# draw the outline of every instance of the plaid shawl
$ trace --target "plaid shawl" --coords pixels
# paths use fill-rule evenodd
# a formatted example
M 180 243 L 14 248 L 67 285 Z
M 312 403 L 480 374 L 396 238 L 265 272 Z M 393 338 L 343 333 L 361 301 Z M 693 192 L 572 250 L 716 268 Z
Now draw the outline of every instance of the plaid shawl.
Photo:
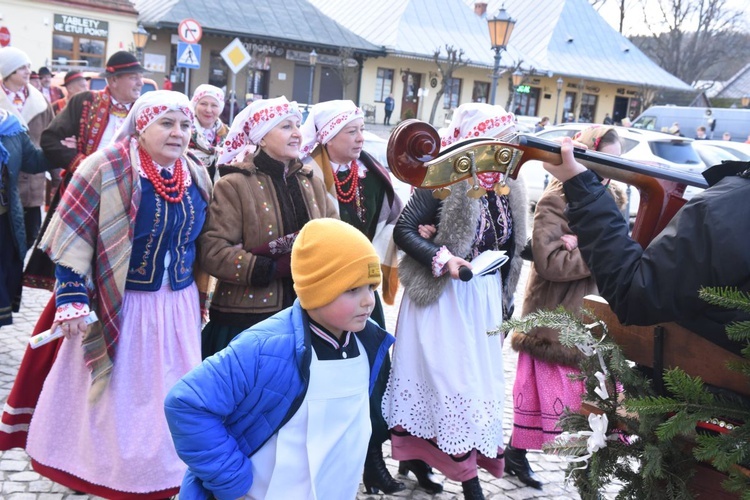
M 86 158 L 73 175 L 40 245 L 55 263 L 65 266 L 84 276 L 91 295 L 91 308 L 97 312 L 100 321 L 93 324 L 83 339 L 84 359 L 91 372 L 92 382 L 90 399 L 95 400 L 107 384 L 112 370 L 121 323 L 118 314 L 122 305 L 131 253 L 135 221 L 141 198 L 141 186 L 136 169 L 132 168 L 131 154 L 137 154 L 137 147 L 127 139 L 109 146 Z M 206 201 L 210 199 L 210 181 L 205 170 L 189 158 L 183 157 L 198 188 Z

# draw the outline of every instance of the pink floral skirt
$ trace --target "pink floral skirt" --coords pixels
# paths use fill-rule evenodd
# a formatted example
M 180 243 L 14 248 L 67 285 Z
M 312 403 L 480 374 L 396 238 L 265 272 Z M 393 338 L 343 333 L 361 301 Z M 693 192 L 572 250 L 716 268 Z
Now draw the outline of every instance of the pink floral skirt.
M 517 448 L 528 449 L 540 449 L 544 443 L 552 440 L 562 432 L 557 424 L 566 407 L 576 412 L 580 407 L 582 394 L 586 391 L 582 380 L 571 380 L 568 375 L 580 373 L 578 369 L 539 360 L 521 351 L 518 356 L 516 377 L 513 389 L 514 411 L 514 421 L 512 433 L 512 445 Z

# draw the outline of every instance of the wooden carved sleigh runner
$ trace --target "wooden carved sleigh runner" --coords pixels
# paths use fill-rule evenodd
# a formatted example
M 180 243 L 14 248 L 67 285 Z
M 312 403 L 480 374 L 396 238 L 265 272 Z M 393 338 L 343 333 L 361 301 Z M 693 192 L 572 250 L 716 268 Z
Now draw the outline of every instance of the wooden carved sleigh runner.
M 476 181 L 477 173 L 498 172 L 515 180 L 524 162 L 532 160 L 560 163 L 560 144 L 521 134 L 509 143 L 487 138 L 468 139 L 441 151 L 439 134 L 430 124 L 416 120 L 405 120 L 398 125 L 390 137 L 388 148 L 388 164 L 397 178 L 415 187 L 433 189 L 436 197 L 443 198 L 452 185 L 466 179 L 471 186 L 469 196 L 480 196 L 485 192 Z M 655 390 L 662 389 L 661 373 L 666 369 L 679 367 L 692 377 L 699 377 L 707 384 L 750 398 L 750 388 L 744 375 L 726 367 L 729 362 L 742 362 L 743 358 L 723 349 L 701 336 L 675 323 L 646 326 L 626 326 L 621 324 L 605 300 L 601 297 L 589 296 L 583 306 L 607 326 L 610 337 L 614 339 L 628 359 L 639 365 L 653 369 Z M 706 189 L 709 185 L 702 176 L 669 169 L 663 166 L 644 164 L 602 153 L 575 148 L 574 155 L 579 162 L 604 177 L 630 184 L 640 191 L 640 202 L 631 236 L 644 248 L 658 235 L 686 202 L 683 195 L 687 185 Z M 702 466 L 690 486 L 695 494 L 712 495 L 714 499 L 737 498 L 722 489 L 720 483 L 727 476 L 707 466 Z M 499 193 L 508 192 L 502 180 L 494 189 Z M 583 407 L 582 412 L 596 412 L 597 408 Z

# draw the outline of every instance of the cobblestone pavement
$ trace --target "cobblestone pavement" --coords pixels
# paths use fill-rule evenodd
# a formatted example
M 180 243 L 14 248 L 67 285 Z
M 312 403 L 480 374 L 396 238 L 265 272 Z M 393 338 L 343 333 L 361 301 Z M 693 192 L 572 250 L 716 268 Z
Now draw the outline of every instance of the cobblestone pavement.
M 528 456 L 532 468 L 545 484 L 542 491 L 526 487 L 514 477 L 498 479 L 480 470 L 482 487 L 488 499 L 510 498 L 516 500 L 535 498 L 546 499 L 579 499 L 578 495 L 573 488 L 566 489 L 564 485 L 564 463 L 560 458 L 531 451 Z M 11 500 L 80 500 L 97 498 L 86 495 L 77 495 L 72 491 L 41 476 L 32 470 L 27 454 L 19 448 L 0 453 L 0 479 L 2 483 L 0 498 Z M 4 402 L 11 388 L 30 334 L 38 317 L 50 296 L 49 292 L 26 288 L 24 292 L 21 311 L 14 315 L 14 324 L 0 328 L 0 399 Z M 417 500 L 423 499 L 448 500 L 462 497 L 461 484 L 445 480 L 443 494 L 431 495 L 418 487 L 413 476 L 403 477 L 397 475 L 398 463 L 390 458 L 390 448 L 386 442 L 384 450 L 388 467 L 391 473 L 406 484 L 407 488 L 394 496 L 366 494 L 361 487 L 357 500 L 410 498 Z M 512 420 L 511 392 L 515 375 L 516 355 L 506 342 L 504 353 L 507 399 L 505 424 L 507 440 Z M 386 306 L 387 323 L 391 332 L 395 326 L 397 306 Z M 523 291 L 528 268 L 526 264 L 518 290 Z M 522 295 L 518 292 L 516 300 L 517 311 L 521 308 Z
M 528 458 L 532 468 L 540 479 L 545 483 L 542 491 L 527 487 L 514 477 L 497 479 L 480 469 L 479 475 L 484 493 L 488 500 L 506 498 L 517 500 L 536 498 L 541 499 L 580 499 L 574 488 L 566 489 L 564 483 L 566 466 L 561 458 L 536 452 L 529 452 Z M 27 455 L 21 448 L 0 452 L 0 498 L 10 500 L 85 500 L 99 497 L 78 494 L 41 476 L 32 469 Z M 31 332 L 50 296 L 50 292 L 25 288 L 20 312 L 14 315 L 14 324 L 0 328 L 0 400 L 4 402 L 11 388 Z M 390 458 L 390 449 L 387 442 L 384 447 L 387 465 L 392 475 L 406 484 L 406 489 L 395 495 L 366 494 L 361 487 L 356 500 L 408 498 L 418 500 L 449 500 L 463 497 L 460 483 L 445 480 L 443 494 L 431 495 L 419 488 L 413 476 L 403 477 L 397 475 L 398 463 Z M 503 359 L 506 379 L 505 437 L 509 437 L 512 420 L 512 392 L 517 356 L 506 342 Z M 520 312 L 528 267 L 525 263 L 516 295 L 516 311 Z M 398 300 L 395 306 L 386 306 L 386 320 L 390 332 L 395 328 Z M 392 127 L 368 124 L 368 129 L 386 139 Z M 614 497 L 614 491 L 604 493 L 606 498 Z

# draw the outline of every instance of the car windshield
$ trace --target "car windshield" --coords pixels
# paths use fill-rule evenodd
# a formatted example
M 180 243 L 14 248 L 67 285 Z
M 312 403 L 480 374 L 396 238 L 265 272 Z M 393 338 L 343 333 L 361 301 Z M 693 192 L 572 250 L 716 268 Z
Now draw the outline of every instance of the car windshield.
M 651 141 L 649 144 L 652 152 L 657 156 L 675 163 L 696 165 L 702 162 L 689 141 Z

